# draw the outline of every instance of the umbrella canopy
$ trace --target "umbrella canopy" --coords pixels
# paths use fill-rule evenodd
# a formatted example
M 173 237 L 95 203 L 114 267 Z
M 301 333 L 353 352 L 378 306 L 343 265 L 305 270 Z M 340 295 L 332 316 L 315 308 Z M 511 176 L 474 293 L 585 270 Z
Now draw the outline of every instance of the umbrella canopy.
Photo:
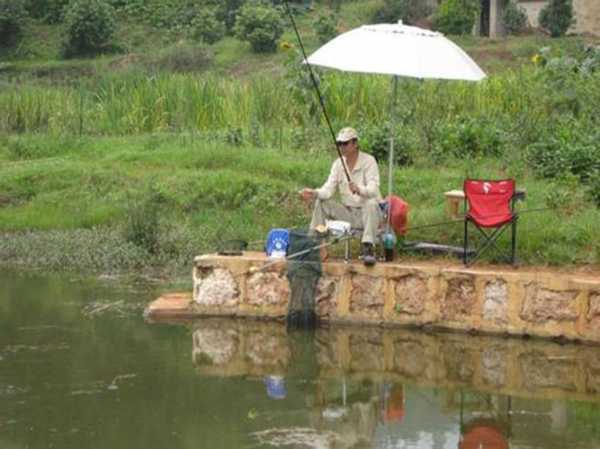
M 459 47 L 440 33 L 405 25 L 400 22 L 396 24 L 365 25 L 340 35 L 324 45 L 306 59 L 309 64 L 351 72 L 383 74 L 423 79 L 436 79 L 478 81 L 487 76 L 470 57 Z

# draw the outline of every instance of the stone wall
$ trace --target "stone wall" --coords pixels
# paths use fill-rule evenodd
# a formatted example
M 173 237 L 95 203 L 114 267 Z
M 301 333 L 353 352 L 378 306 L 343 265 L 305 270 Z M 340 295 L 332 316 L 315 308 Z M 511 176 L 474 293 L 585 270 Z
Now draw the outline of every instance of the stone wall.
M 557 272 L 504 268 L 465 268 L 459 264 L 417 263 L 413 264 L 387 263 L 368 268 L 358 263 L 331 262 L 323 265 L 323 274 L 318 284 L 316 295 L 317 312 L 322 320 L 336 322 L 363 323 L 392 326 L 430 326 L 465 331 L 518 335 L 530 335 L 600 342 L 600 279 Z M 248 253 L 241 257 L 207 255 L 196 258 L 194 269 L 193 315 L 205 315 L 280 318 L 285 316 L 290 293 L 285 262 L 267 265 L 264 255 L 257 253 Z

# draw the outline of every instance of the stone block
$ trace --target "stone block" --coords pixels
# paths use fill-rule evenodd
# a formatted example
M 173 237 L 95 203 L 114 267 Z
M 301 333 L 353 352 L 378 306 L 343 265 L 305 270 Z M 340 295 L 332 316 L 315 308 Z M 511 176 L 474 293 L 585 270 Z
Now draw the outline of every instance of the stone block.
M 458 277 L 447 280 L 448 284 L 445 296 L 442 303 L 441 313 L 443 318 L 449 320 L 459 320 L 471 316 L 474 307 L 476 303 L 476 298 L 474 280 L 470 277 Z
M 428 297 L 427 281 L 422 277 L 414 274 L 410 274 L 393 281 L 394 295 L 394 309 L 395 313 L 401 314 L 418 315 L 422 314 L 425 309 L 425 303 Z
M 587 317 L 588 321 L 592 322 L 600 325 L 600 292 L 594 292 L 590 292 L 589 296 L 588 313 Z
M 577 317 L 576 297 L 578 293 L 577 291 L 567 290 L 562 291 L 545 288 L 533 282 L 526 285 L 525 290 L 525 297 L 520 315 L 521 319 L 529 322 L 538 323 L 544 323 L 551 320 L 556 321 L 575 321 Z
M 317 316 L 321 319 L 328 319 L 336 314 L 338 289 L 340 284 L 340 278 L 325 277 L 321 277 L 317 283 L 315 300 Z
M 483 318 L 494 322 L 501 325 L 507 324 L 508 320 L 507 316 L 508 304 L 507 282 L 501 279 L 497 279 L 493 281 L 487 282 L 484 289 Z
M 213 306 L 234 307 L 238 305 L 240 301 L 239 292 L 240 294 L 239 286 L 237 281 L 228 269 L 222 268 L 197 270 L 197 277 L 194 292 L 194 301 L 198 304 L 205 306 Z
M 352 288 L 350 302 L 350 312 L 365 316 L 380 318 L 383 316 L 383 308 L 385 295 L 383 278 L 360 274 L 355 274 L 352 278 Z
M 247 282 L 247 303 L 256 307 L 271 306 L 279 306 L 284 307 L 287 305 L 290 292 L 289 284 L 285 275 L 279 272 L 257 272 L 249 276 Z

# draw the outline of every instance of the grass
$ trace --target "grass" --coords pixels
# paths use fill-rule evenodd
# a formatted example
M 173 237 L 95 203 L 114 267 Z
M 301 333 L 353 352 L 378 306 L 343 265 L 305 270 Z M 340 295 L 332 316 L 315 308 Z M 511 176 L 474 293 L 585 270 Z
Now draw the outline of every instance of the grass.
M 76 138 L 54 138 L 47 135 L 12 136 L 9 140 L 27 150 L 28 158 L 16 160 L 8 156 L 5 139 L 0 150 L 0 259 L 5 263 L 60 269 L 118 270 L 147 265 L 170 266 L 185 271 L 194 255 L 215 250 L 220 240 L 242 238 L 251 241 L 262 241 L 270 228 L 307 226 L 309 217 L 294 193 L 303 186 L 318 186 L 325 180 L 333 155 L 325 151 L 308 153 L 302 150 L 232 145 L 219 141 L 189 140 L 187 136 L 154 134 L 124 137 Z M 475 161 L 451 160 L 441 169 L 421 164 L 396 170 L 394 191 L 406 199 L 411 207 L 410 222 L 414 229 L 407 238 L 460 245 L 462 237 L 462 224 L 420 229 L 421 225 L 446 221 L 443 192 L 460 186 L 465 176 L 503 177 L 506 173 L 506 159 L 483 158 Z M 600 249 L 595 237 L 600 230 L 600 211 L 581 198 L 574 198 L 567 212 L 554 210 L 524 214 L 519 225 L 519 255 L 525 264 L 598 264 Z M 132 242 L 128 235 L 129 218 L 145 208 L 137 206 L 155 201 L 156 227 L 156 247 L 148 248 Z M 527 189 L 527 201 L 519 207 L 526 209 L 546 207 L 546 194 L 553 186 L 551 182 L 537 179 L 525 170 L 518 179 L 519 186 Z M 383 175 L 382 186 L 387 184 Z
M 0 75 L 0 262 L 59 269 L 89 269 L 103 271 L 151 265 L 188 269 L 192 256 L 215 249 L 219 240 L 239 237 L 254 241 L 263 239 L 270 228 L 306 225 L 309 217 L 293 193 L 301 187 L 319 185 L 326 177 L 333 156 L 329 136 L 299 58 L 298 46 L 290 26 L 281 38 L 293 48 L 266 55 L 252 54 L 249 45 L 230 36 L 210 46 L 202 46 L 156 29 L 133 14 L 121 16 L 116 45 L 126 52 L 89 59 L 60 60 L 60 28 L 30 21 L 24 40 L 4 56 Z M 493 40 L 473 37 L 453 37 L 491 76 L 481 84 L 402 81 L 399 92 L 398 150 L 406 153 L 415 163 L 396 170 L 394 190 L 411 204 L 411 238 L 460 245 L 462 225 L 417 229 L 422 225 L 446 221 L 443 191 L 459 188 L 465 176 L 492 177 L 514 176 L 529 194 L 522 208 L 552 206 L 553 210 L 524 214 L 519 227 L 520 258 L 527 264 L 598 264 L 600 210 L 592 205 L 579 180 L 565 182 L 561 173 L 553 180 L 539 180 L 525 158 L 530 144 L 562 139 L 567 147 L 577 140 L 592 141 L 600 102 L 599 75 L 550 76 L 530 61 L 543 47 L 551 46 L 553 55 L 577 54 L 585 41 L 581 38 L 549 39 L 541 35 Z M 319 78 L 334 127 L 352 124 L 361 130 L 363 144 L 376 153 L 387 143 L 391 85 L 390 78 L 322 71 Z M 366 23 L 382 0 L 343 2 L 337 23 L 340 32 Z M 329 7 L 320 4 L 315 10 L 295 16 L 308 53 L 320 46 L 311 22 Z M 562 138 L 572 128 L 574 137 Z

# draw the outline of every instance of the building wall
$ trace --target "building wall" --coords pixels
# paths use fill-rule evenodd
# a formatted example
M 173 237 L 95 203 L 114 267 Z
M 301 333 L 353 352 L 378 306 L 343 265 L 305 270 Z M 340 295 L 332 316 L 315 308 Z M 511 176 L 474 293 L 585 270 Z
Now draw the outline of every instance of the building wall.
M 600 0 L 573 0 L 576 19 L 576 23 L 570 32 L 579 33 L 587 33 L 596 35 L 600 35 Z M 531 26 L 538 27 L 539 25 L 538 17 L 541 10 L 547 2 L 546 0 L 521 0 L 519 4 L 527 13 Z

